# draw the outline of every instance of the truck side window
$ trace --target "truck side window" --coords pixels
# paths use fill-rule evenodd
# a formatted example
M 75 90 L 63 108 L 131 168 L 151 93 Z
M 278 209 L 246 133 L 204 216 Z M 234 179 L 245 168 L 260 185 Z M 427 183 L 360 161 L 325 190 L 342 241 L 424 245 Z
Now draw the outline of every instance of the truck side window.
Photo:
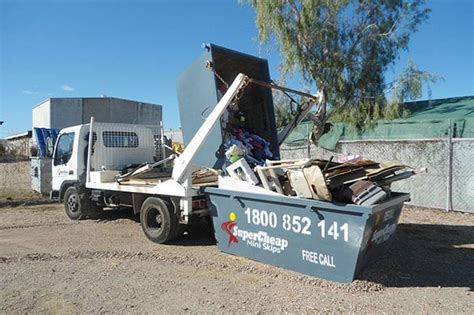
M 58 140 L 55 154 L 54 159 L 54 166 L 59 165 L 66 164 L 70 159 L 72 155 L 74 140 L 74 134 L 73 132 L 71 133 L 67 133 L 60 135 L 59 139 Z
M 102 135 L 103 136 L 103 140 L 105 147 L 110 147 L 131 148 L 135 148 L 139 146 L 138 135 L 134 132 L 111 131 L 104 131 Z

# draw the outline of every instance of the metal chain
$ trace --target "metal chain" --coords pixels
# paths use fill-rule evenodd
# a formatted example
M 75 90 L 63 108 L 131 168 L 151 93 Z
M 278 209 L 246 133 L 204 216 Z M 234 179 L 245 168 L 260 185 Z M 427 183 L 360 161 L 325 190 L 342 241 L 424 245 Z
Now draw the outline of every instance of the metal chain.
M 244 77 L 243 82 L 241 86 L 234 97 L 232 104 L 238 104 L 243 94 L 243 92 L 250 82 L 249 77 L 245 76 Z
M 217 71 L 213 70 L 214 73 L 217 78 L 225 85 L 227 89 L 229 88 L 229 84 L 219 75 Z
M 248 76 L 245 76 L 242 85 L 237 92 L 232 101 L 232 105 L 234 105 L 238 103 L 243 94 L 244 89 L 247 87 L 251 80 Z M 213 66 L 212 61 L 208 60 L 206 63 L 206 68 L 207 68 L 213 72 L 214 74 L 226 87 L 228 89 L 230 85 L 223 78 L 215 69 Z
M 208 60 L 207 60 L 206 64 L 206 68 L 210 69 L 214 74 L 226 87 L 228 89 L 230 85 L 220 76 L 218 72 L 214 69 L 212 61 Z

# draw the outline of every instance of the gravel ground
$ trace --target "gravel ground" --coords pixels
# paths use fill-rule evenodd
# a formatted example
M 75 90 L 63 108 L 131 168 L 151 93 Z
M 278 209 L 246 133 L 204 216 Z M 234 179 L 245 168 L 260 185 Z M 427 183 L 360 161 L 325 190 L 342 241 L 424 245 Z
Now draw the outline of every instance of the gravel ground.
M 128 211 L 107 211 L 101 220 L 69 221 L 58 204 L 19 205 L 0 208 L 0 313 L 107 313 L 114 312 L 141 313 L 145 312 L 168 313 L 238 312 L 267 313 L 333 312 L 442 313 L 471 313 L 474 308 L 474 215 L 415 209 L 404 209 L 394 245 L 389 255 L 374 262 L 366 268 L 359 279 L 350 284 L 339 284 L 310 277 L 219 252 L 208 226 L 202 226 L 172 245 L 159 245 L 149 242 L 143 234 L 135 216 Z

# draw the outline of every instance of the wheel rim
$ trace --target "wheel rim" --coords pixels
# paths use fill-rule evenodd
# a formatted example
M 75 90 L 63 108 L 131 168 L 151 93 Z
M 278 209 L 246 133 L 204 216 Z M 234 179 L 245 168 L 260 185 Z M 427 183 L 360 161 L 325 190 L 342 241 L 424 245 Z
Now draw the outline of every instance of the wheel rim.
M 147 212 L 145 225 L 147 229 L 150 233 L 154 234 L 156 233 L 157 234 L 161 233 L 162 228 L 163 224 L 163 218 L 161 213 L 158 209 L 154 208 L 150 208 Z
M 75 194 L 71 194 L 73 195 L 70 195 L 67 202 L 68 210 L 72 213 L 76 213 L 78 210 L 78 199 L 76 195 Z

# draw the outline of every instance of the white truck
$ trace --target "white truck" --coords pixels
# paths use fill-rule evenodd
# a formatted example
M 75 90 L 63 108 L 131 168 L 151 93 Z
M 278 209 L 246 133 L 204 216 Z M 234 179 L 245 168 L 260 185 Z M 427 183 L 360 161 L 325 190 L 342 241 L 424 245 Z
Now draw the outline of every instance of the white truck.
M 242 74 L 239 74 L 195 134 L 180 156 L 173 155 L 156 162 L 152 162 L 156 153 L 153 132 L 150 128 L 123 124 L 97 123 L 91 117 L 91 123 L 62 129 L 55 144 L 52 171 L 52 197 L 58 199 L 64 203 L 65 212 L 70 219 L 76 220 L 97 215 L 104 207 L 113 208 L 128 207 L 133 209 L 134 213 L 139 213 L 142 228 L 147 238 L 156 243 L 165 243 L 180 236 L 184 226 L 190 224 L 197 218 L 209 215 L 206 197 L 202 190 L 203 185 L 193 185 L 193 173 L 200 168 L 192 162 L 208 136 L 230 104 L 234 102 L 237 95 L 250 83 L 262 84 Z M 309 111 L 306 107 L 302 115 L 297 115 L 290 128 L 285 128 L 282 132 L 286 136 Z M 316 96 L 292 90 L 292 92 L 311 97 L 316 100 Z M 265 87 L 286 89 L 275 85 L 269 86 Z M 172 169 L 162 166 L 173 163 Z M 127 169 L 127 164 L 136 166 Z M 215 179 L 212 184 L 218 184 Z M 150 163 L 142 164 L 145 160 Z
M 240 73 L 182 153 L 178 157 L 174 155 L 154 163 L 155 149 L 152 132 L 148 127 L 105 123 L 94 123 L 93 117 L 90 124 L 80 125 L 67 128 L 60 131 L 55 147 L 52 170 L 52 197 L 64 202 L 65 212 L 69 218 L 75 220 L 96 215 L 105 207 L 113 208 L 131 207 L 135 213 L 140 213 L 140 221 L 145 234 L 152 242 L 163 243 L 169 241 L 179 236 L 183 226 L 192 222 L 194 218 L 209 215 L 205 196 L 200 192 L 200 188 L 192 185 L 193 158 L 206 139 L 206 137 L 239 90 L 249 79 Z M 140 164 L 145 161 L 150 162 L 129 172 L 123 170 L 127 165 Z M 132 180 L 140 173 L 154 173 L 150 178 Z M 160 166 L 173 160 L 174 164 L 170 172 Z

